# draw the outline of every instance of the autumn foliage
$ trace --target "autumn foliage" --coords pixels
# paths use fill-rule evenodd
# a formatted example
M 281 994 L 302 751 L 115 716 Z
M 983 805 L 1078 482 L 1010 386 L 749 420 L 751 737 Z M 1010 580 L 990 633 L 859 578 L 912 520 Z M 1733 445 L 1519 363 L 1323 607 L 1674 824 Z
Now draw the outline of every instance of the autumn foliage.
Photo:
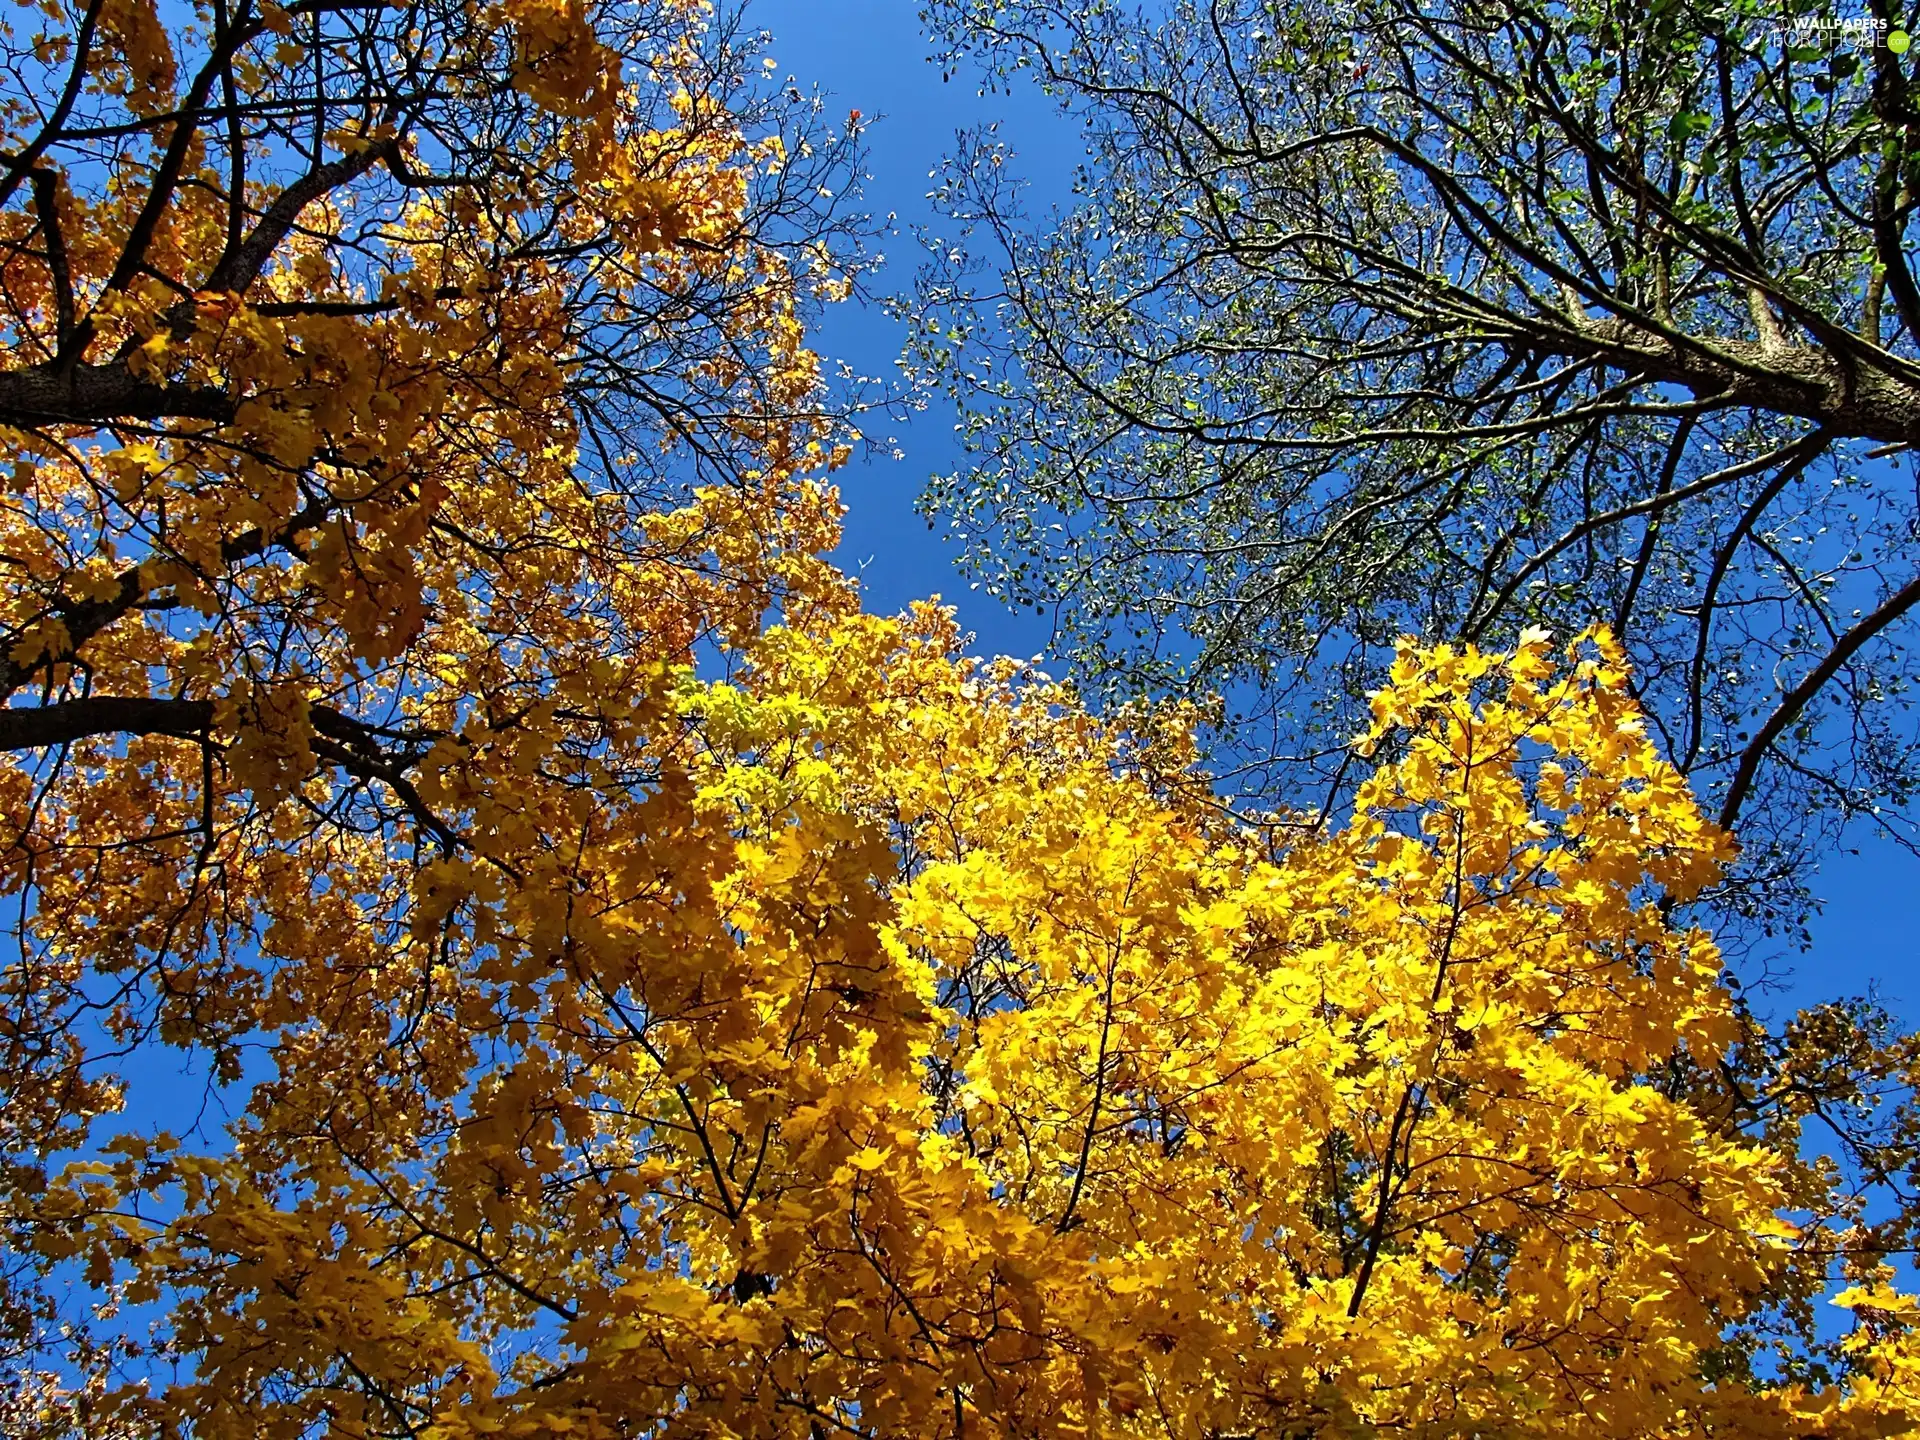
M 1837 1085 L 1760 1058 L 1709 937 L 1671 917 L 1732 852 L 1646 737 L 1612 639 L 1530 636 L 1513 655 L 1408 647 L 1373 712 L 1382 765 L 1336 830 L 1250 829 L 1218 809 L 1172 713 L 1100 723 L 1040 676 L 968 660 L 944 611 L 869 617 L 831 566 L 838 446 L 800 320 L 844 283 L 811 165 L 837 142 L 754 108 L 750 51 L 696 5 L 212 6 L 187 29 L 139 0 L 15 14 L 16 72 L 43 77 L 43 104 L 11 103 L 0 411 L 7 441 L 0 868 L 16 942 L 5 964 L 0 1421 L 9 1435 L 284 1437 L 1023 1435 L 1886 1436 L 1920 1425 L 1920 1348 L 1832 1166 L 1800 1156 L 1798 1120 Z M 1837 1280 L 1852 1326 L 1822 1351 L 1806 1317 Z

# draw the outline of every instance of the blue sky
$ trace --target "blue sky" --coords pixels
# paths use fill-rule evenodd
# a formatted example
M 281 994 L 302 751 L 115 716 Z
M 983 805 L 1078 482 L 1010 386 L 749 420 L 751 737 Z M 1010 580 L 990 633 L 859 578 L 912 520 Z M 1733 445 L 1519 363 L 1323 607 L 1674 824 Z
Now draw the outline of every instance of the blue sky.
M 874 283 L 881 292 L 907 288 L 919 258 L 915 230 L 936 221 L 926 199 L 930 172 L 962 128 L 998 120 L 1021 173 L 1032 181 L 1035 212 L 1065 193 L 1078 153 L 1076 132 L 1034 91 L 983 97 L 964 73 L 945 84 L 928 56 L 913 0 L 751 0 L 748 22 L 771 33 L 778 74 L 827 95 L 830 114 L 858 107 L 870 123 L 866 209 L 880 216 L 896 214 L 895 231 L 880 247 L 890 262 Z M 937 406 L 888 426 L 903 458 L 856 462 L 840 477 L 849 510 L 840 561 L 861 575 L 870 607 L 887 612 L 934 592 L 954 605 L 982 651 L 1029 656 L 1044 652 L 1049 630 L 1036 617 L 1013 614 L 969 590 L 954 568 L 954 554 L 914 511 L 914 501 L 929 475 L 950 467 L 955 456 L 951 412 Z M 1920 1024 L 1920 981 L 1914 966 L 1920 935 L 1920 861 L 1861 831 L 1849 841 L 1860 853 L 1829 856 L 1817 887 L 1829 903 L 1815 927 L 1812 953 L 1782 957 L 1794 973 L 1780 1004 L 1860 992 L 1872 983 L 1912 1023 Z M 894 376 L 900 328 L 876 308 L 849 304 L 827 315 L 816 348 L 870 376 Z
M 1036 93 L 981 97 L 965 75 L 945 84 L 930 61 L 912 0 L 749 0 L 747 26 L 771 32 L 778 75 L 809 91 L 817 86 L 835 119 L 857 107 L 867 122 L 869 177 L 863 209 L 879 217 L 895 214 L 894 232 L 875 244 L 889 263 L 873 284 L 879 292 L 907 288 L 921 255 L 917 230 L 935 223 L 928 201 L 929 173 L 962 128 L 998 120 L 1038 198 L 1065 194 L 1077 152 L 1072 128 Z M 903 421 L 872 420 L 870 436 L 897 438 L 904 459 L 856 462 L 839 477 L 849 512 L 839 561 L 860 574 L 871 608 L 888 613 L 935 592 L 954 605 L 985 651 L 1031 656 L 1043 650 L 1051 632 L 1036 617 L 1017 615 L 970 592 L 954 567 L 955 554 L 913 509 L 925 480 L 955 458 L 952 409 L 938 405 Z M 846 361 L 862 376 L 896 378 L 902 329 L 876 306 L 848 303 L 829 310 L 814 345 L 829 362 Z

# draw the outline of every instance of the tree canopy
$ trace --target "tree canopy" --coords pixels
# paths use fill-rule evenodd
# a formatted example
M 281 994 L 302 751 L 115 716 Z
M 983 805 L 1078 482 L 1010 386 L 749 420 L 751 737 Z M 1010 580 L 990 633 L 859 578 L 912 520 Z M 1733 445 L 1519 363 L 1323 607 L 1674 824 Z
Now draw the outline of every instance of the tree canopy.
M 1912 1215 L 1868 1229 L 1830 1162 L 1798 1157 L 1801 1122 L 1827 1109 L 1872 1111 L 1856 1061 L 1911 1085 L 1840 1011 L 1779 1050 L 1754 1049 L 1707 935 L 1665 920 L 1730 851 L 1647 739 L 1607 636 L 1560 662 L 1538 636 L 1511 657 L 1407 650 L 1376 702 L 1376 739 L 1413 726 L 1402 760 L 1372 776 L 1345 828 L 1273 853 L 1182 780 L 1179 729 L 1126 745 L 1049 687 L 957 658 L 952 621 L 924 608 L 903 622 L 832 613 L 758 637 L 731 683 L 663 669 L 635 686 L 609 754 L 654 775 L 613 785 L 559 746 L 523 769 L 510 813 L 457 766 L 426 765 L 422 791 L 466 818 L 472 853 L 429 854 L 312 825 L 344 780 L 324 765 L 260 808 L 259 911 L 211 925 L 209 939 L 258 949 L 226 967 L 221 1015 L 173 1015 L 174 1044 L 226 1025 L 261 1046 L 226 1150 L 132 1129 L 59 1169 L 15 1164 L 6 1213 L 20 1260 L 105 1300 L 78 1355 L 101 1366 L 85 1389 L 27 1376 L 10 1433 L 265 1435 L 1379 1434 L 1884 1436 L 1920 1418 L 1913 1300 L 1888 1285 Z M 135 992 L 120 954 L 141 945 L 115 890 L 61 897 L 77 960 Z M 12 1080 L 9 1117 L 69 1128 L 118 1101 L 69 1065 Z M 1811 1310 L 1837 1277 L 1854 1325 L 1824 1341 Z M 1910 1168 L 1911 1140 L 1879 1157 Z
M 208 5 L 191 15 L 129 0 L 47 7 L 9 49 L 0 418 L 7 443 L 0 866 L 12 944 L 0 971 L 0 1431 L 20 1440 L 457 1440 L 486 1436 L 1147 1436 L 1884 1437 L 1920 1425 L 1920 1344 L 1891 1260 L 1913 1248 L 1919 1046 L 1868 1005 L 1826 1005 L 1769 1036 L 1722 983 L 1719 951 L 1679 910 L 1734 852 L 1655 744 L 1614 636 L 1400 649 L 1369 706 L 1368 773 L 1341 823 L 1287 838 L 1236 820 L 1196 768 L 1190 709 L 1096 721 L 1070 692 L 1011 663 L 968 660 L 946 611 L 873 618 L 831 564 L 845 429 L 826 411 L 804 321 L 861 263 L 836 209 L 855 137 L 795 91 L 764 89 L 752 40 L 699 4 Z
M 1909 241 L 1920 192 L 1920 109 L 1906 11 L 1879 0 L 1852 16 L 1811 0 L 1432 4 L 1250 0 L 935 0 L 926 11 L 956 71 L 1043 84 L 1084 127 L 1088 161 L 1062 214 L 1028 215 L 1006 137 L 969 137 L 935 191 L 948 220 L 913 300 L 915 368 L 959 398 L 970 458 L 926 497 L 988 590 L 1053 614 L 1078 666 L 1110 693 L 1226 689 L 1236 700 L 1213 745 L 1220 769 L 1265 802 L 1336 811 L 1360 774 L 1345 744 L 1402 631 L 1506 643 L 1532 623 L 1566 632 L 1605 617 L 1625 644 L 1661 745 L 1747 845 L 1745 905 L 1790 919 L 1793 886 L 1854 816 L 1912 837 L 1911 615 L 1920 590 L 1911 446 L 1920 436 L 1920 296 Z

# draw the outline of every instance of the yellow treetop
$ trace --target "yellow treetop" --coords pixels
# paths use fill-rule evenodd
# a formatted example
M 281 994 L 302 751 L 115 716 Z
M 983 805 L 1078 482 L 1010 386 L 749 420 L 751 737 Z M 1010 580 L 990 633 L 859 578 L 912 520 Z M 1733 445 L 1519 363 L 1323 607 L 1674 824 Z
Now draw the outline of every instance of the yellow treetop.
M 77 1409 L 93 1432 L 240 1435 L 1277 1435 L 1872 1436 L 1904 1433 L 1920 1415 L 1911 1300 L 1880 1285 L 1853 1291 L 1852 1379 L 1773 1384 L 1727 1349 L 1733 1327 L 1792 1287 L 1824 1286 L 1824 1254 L 1791 1219 L 1808 1167 L 1738 1133 L 1707 1091 L 1674 1082 L 1722 1063 L 1738 1030 L 1710 939 L 1663 919 L 1730 851 L 1647 740 L 1604 634 L 1561 663 L 1538 638 L 1510 657 L 1407 650 L 1377 706 L 1376 738 L 1405 740 L 1340 831 L 1273 851 L 1149 779 L 1154 769 L 1048 687 L 963 662 L 947 617 L 927 608 L 900 622 L 853 616 L 766 634 L 730 683 L 663 669 L 634 684 L 612 784 L 601 755 L 501 766 L 487 748 L 424 765 L 422 796 L 462 818 L 475 846 L 426 860 L 307 820 L 342 789 L 323 767 L 253 817 L 258 956 L 229 973 L 228 1002 L 259 1045 L 227 1151 L 128 1135 L 16 1200 L 36 1255 L 65 1264 L 130 1315 L 160 1315 L 148 1359 L 179 1363 L 173 1378 L 97 1384 Z M 60 902 L 70 943 L 127 926 L 119 897 L 96 889 Z M 512 811 L 486 801 L 488 776 L 518 774 Z

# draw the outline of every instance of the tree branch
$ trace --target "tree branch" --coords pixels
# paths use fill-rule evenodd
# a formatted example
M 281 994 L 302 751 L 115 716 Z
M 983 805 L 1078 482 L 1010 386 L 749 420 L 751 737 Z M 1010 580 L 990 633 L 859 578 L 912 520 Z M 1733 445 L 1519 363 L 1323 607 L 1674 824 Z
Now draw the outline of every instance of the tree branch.
M 1844 635 L 1819 665 L 1781 699 L 1764 725 L 1741 754 L 1718 818 L 1721 827 L 1731 829 L 1751 786 L 1758 764 L 1779 735 L 1796 720 L 1803 709 L 1867 642 L 1920 603 L 1920 575 L 1915 577 Z

